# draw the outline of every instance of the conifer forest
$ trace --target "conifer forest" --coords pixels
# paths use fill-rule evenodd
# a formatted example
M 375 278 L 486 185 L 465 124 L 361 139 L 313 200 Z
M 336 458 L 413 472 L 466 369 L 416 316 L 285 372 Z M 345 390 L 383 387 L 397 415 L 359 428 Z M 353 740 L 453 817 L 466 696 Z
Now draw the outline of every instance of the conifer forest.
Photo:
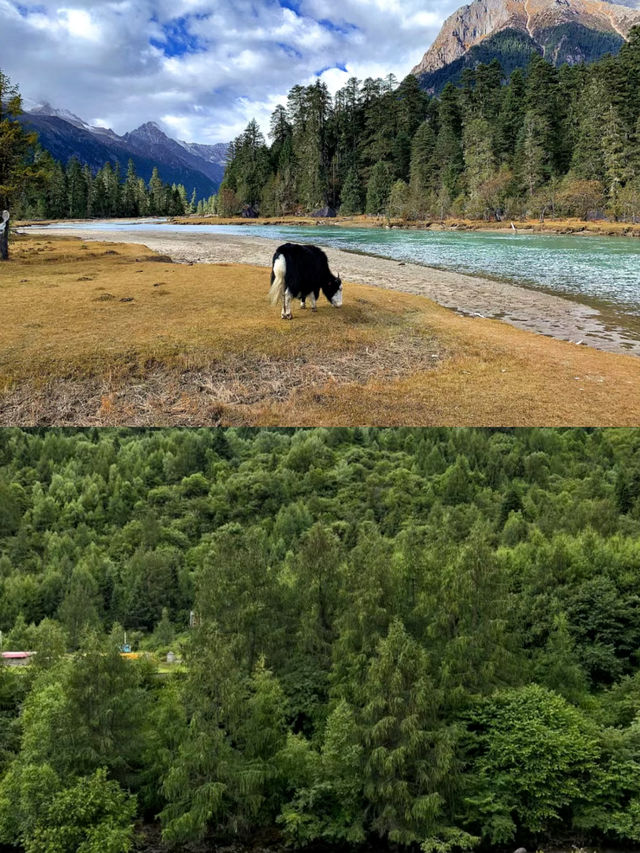
M 633 848 L 640 840 L 640 431 L 636 429 L 236 429 L 222 430 L 0 430 L 0 626 L 3 651 L 34 651 L 29 666 L 0 666 L 0 850 L 115 853 L 132 850 L 279 849 L 424 851 L 430 853 L 592 845 Z
M 637 221 L 640 216 L 640 28 L 636 27 L 617 56 L 607 56 L 594 64 L 555 67 L 534 53 L 525 72 L 517 67 L 507 80 L 497 59 L 463 71 L 459 87 L 449 82 L 436 98 L 422 91 L 416 77 L 410 74 L 398 85 L 394 77 L 361 82 L 354 78 L 332 98 L 322 81 L 290 90 L 287 106 L 278 106 L 272 116 L 269 147 L 255 121 L 233 143 L 217 206 L 224 215 L 237 214 L 244 205 L 256 206 L 264 216 L 313 211 L 328 204 L 346 215 L 363 213 L 408 219 L 441 218 L 452 216 L 486 219 L 533 216 L 607 217 Z

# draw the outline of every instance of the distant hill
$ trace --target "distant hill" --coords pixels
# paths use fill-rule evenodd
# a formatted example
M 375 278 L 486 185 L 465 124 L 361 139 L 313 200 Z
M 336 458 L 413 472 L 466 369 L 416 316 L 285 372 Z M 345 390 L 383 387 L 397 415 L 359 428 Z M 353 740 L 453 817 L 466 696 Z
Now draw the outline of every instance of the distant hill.
M 149 122 L 122 136 L 107 128 L 93 127 L 77 116 L 67 110 L 55 108 L 48 104 L 28 105 L 28 110 L 20 118 L 23 125 L 38 132 L 40 144 L 55 158 L 65 163 L 74 156 L 93 170 L 100 169 L 108 160 L 114 165 L 119 162 L 122 175 L 126 173 L 129 159 L 133 160 L 138 175 L 148 182 L 155 165 L 163 181 L 170 183 L 183 184 L 189 196 L 195 188 L 198 198 L 207 197 L 217 191 L 224 175 L 228 144 L 208 145 L 179 141 L 167 136 L 154 122 Z
M 633 25 L 640 25 L 640 0 L 628 0 L 624 3 L 610 3 L 605 0 L 475 0 L 471 4 L 460 8 L 445 22 L 438 36 L 421 61 L 412 71 L 419 79 L 424 90 L 438 93 L 448 81 L 457 82 L 463 70 L 495 59 L 499 60 L 507 75 L 517 67 L 525 67 L 534 52 L 542 55 L 555 66 L 595 61 L 607 53 L 617 54 Z

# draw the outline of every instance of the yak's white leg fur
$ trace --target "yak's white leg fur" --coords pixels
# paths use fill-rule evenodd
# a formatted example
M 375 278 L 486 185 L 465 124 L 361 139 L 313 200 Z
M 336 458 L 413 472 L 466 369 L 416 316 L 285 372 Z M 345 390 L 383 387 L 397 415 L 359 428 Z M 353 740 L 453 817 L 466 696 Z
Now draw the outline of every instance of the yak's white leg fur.
M 306 302 L 304 298 L 300 300 L 300 308 L 303 310 L 307 309 L 306 308 Z
M 281 255 L 276 258 L 273 267 L 274 280 L 270 289 L 269 296 L 272 304 L 274 305 L 283 300 L 284 296 L 286 271 L 286 259 Z
M 292 319 L 291 305 L 292 297 L 291 292 L 285 288 L 283 300 L 283 304 L 282 319 Z
M 315 294 L 311 292 L 310 296 L 311 300 L 311 305 L 312 311 L 316 311 L 317 307 Z

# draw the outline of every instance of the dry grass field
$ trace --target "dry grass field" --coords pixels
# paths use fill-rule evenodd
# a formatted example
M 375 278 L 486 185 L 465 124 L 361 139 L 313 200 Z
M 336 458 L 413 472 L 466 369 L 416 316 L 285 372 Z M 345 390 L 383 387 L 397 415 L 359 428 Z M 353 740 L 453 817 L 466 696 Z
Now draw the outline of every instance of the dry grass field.
M 3 321 L 0 332 L 0 424 L 5 425 L 364 425 L 637 425 L 640 419 L 640 358 L 614 355 L 518 330 L 497 321 L 462 317 L 422 297 L 346 283 L 344 308 L 336 311 L 321 297 L 317 314 L 294 307 L 294 322 L 283 322 L 267 298 L 269 270 L 250 266 L 175 264 L 139 246 L 82 242 L 75 238 L 25 238 L 15 240 L 10 261 L 0 265 L 0 293 Z

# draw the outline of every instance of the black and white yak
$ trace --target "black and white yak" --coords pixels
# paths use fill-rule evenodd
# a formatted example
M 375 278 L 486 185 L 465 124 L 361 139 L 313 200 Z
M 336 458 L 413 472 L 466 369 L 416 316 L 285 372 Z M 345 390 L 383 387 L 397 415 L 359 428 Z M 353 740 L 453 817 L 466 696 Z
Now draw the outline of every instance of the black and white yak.
M 333 307 L 341 307 L 343 290 L 341 279 L 331 273 L 326 254 L 319 248 L 313 245 L 305 245 L 286 243 L 278 248 L 273 256 L 270 295 L 272 305 L 282 301 L 282 319 L 292 320 L 291 305 L 293 298 L 300 298 L 302 310 L 306 307 L 306 299 L 310 296 L 312 310 L 316 311 L 316 304 L 321 289 Z

